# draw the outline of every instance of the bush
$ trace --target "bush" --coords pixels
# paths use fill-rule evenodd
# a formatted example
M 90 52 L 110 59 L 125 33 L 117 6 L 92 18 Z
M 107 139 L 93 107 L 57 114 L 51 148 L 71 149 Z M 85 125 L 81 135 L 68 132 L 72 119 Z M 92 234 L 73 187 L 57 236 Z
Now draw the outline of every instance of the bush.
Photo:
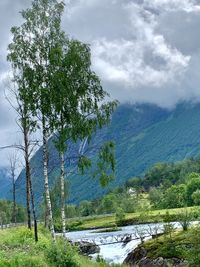
M 62 239 L 58 239 L 60 240 L 57 240 L 56 244 L 52 244 L 47 251 L 47 257 L 50 263 L 52 264 L 56 264 L 57 267 L 80 267 L 80 263 L 79 265 L 77 254 L 78 255 L 76 250 L 70 246 L 68 242 L 62 240 Z
M 190 240 L 191 244 L 191 248 L 187 250 L 187 256 L 191 263 L 190 265 L 191 267 L 195 267 L 200 266 L 200 228 L 199 226 L 195 228 L 189 233 L 188 239 Z
M 34 244 L 34 235 L 33 231 L 30 230 L 25 227 L 21 227 L 17 228 L 11 229 L 13 230 L 7 229 L 1 232 L 0 245 L 4 245 L 14 247 L 19 245 Z
M 0 267 L 25 267 L 29 266 L 30 267 L 48 267 L 44 260 L 37 256 L 25 255 L 24 253 L 20 253 L 17 255 L 12 255 L 12 258 L 10 259 L 1 259 L 0 257 Z
M 192 213 L 188 213 L 187 209 L 185 209 L 185 211 L 181 213 L 180 213 L 178 217 L 179 217 L 178 222 L 179 222 L 181 226 L 184 231 L 187 231 L 190 225 L 193 218 L 193 214 Z
M 193 191 L 192 198 L 192 199 L 195 205 L 200 205 L 200 190 L 199 189 L 197 190 L 194 192 Z
M 116 223 L 117 225 L 121 225 L 123 221 L 125 218 L 125 214 L 123 210 L 124 209 L 118 208 L 116 214 Z
M 74 221 L 73 219 L 72 221 L 68 220 L 66 222 L 66 229 L 69 230 L 75 230 L 80 227 L 83 223 L 82 221 L 77 219 L 77 220 Z M 57 220 L 56 222 L 55 220 L 55 230 L 58 232 L 62 232 L 62 227 L 61 220 Z
M 181 258 L 183 255 L 183 250 L 175 243 L 171 241 L 173 240 L 169 240 L 165 242 L 159 250 L 159 253 L 162 257 L 167 258 Z

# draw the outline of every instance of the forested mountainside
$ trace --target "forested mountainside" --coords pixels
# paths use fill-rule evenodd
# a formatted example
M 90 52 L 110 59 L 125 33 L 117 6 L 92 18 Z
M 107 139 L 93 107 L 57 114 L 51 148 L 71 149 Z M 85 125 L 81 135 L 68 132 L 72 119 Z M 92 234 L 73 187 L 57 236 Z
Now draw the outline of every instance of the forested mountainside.
M 11 179 L 9 179 L 7 171 L 5 168 L 1 168 L 0 171 L 0 197 L 2 198 L 6 197 L 6 195 L 8 191 L 11 187 Z
M 85 199 L 90 200 L 99 197 L 112 188 L 124 184 L 130 178 L 137 175 L 143 175 L 146 170 L 157 162 L 172 162 L 200 155 L 200 105 L 195 105 L 183 103 L 178 105 L 174 110 L 166 110 L 153 105 L 132 105 L 128 104 L 119 106 L 113 115 L 111 124 L 107 127 L 98 131 L 93 140 L 93 144 L 100 144 L 107 140 L 113 140 L 116 144 L 116 159 L 117 163 L 116 172 L 116 178 L 107 188 L 102 189 L 97 180 L 92 178 L 91 171 L 85 175 L 78 175 L 74 173 L 68 176 L 70 189 L 69 198 L 69 202 L 73 203 L 77 203 Z M 42 149 L 39 149 L 32 159 L 33 178 L 33 184 L 35 195 L 37 202 L 41 201 L 43 189 L 42 158 Z M 52 140 L 50 140 L 49 145 L 50 154 L 49 158 L 50 180 L 52 184 L 59 175 L 58 155 L 54 147 Z M 24 202 L 25 200 L 21 198 L 22 193 L 25 189 L 25 176 L 23 171 L 20 175 L 17 181 L 17 197 L 19 202 Z M 70 152 L 70 156 L 75 155 L 79 145 L 72 145 Z M 89 154 L 95 158 L 96 151 L 94 148 L 89 150 Z M 70 165 L 73 167 L 75 162 Z M 65 156 L 67 161 L 68 155 Z

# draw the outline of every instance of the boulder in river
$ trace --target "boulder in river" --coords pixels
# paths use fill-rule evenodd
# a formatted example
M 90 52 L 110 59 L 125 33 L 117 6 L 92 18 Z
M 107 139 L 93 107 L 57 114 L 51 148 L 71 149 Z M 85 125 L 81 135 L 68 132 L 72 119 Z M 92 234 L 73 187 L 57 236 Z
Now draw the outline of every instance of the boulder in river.
M 75 242 L 74 245 L 76 245 L 78 248 L 81 254 L 86 255 L 91 255 L 97 253 L 101 252 L 100 251 L 100 247 L 94 243 L 86 241 L 82 241 L 78 242 Z

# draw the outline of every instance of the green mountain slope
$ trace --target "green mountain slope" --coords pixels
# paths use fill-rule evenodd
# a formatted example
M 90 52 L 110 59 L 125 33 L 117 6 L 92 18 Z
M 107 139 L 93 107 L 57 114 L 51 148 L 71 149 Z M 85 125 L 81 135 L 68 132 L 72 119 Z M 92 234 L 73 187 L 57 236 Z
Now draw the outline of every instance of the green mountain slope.
M 200 155 L 200 105 L 182 104 L 178 105 L 175 110 L 169 111 L 165 110 L 152 105 L 147 105 L 122 105 L 118 107 L 113 116 L 111 124 L 106 128 L 98 132 L 93 141 L 93 143 L 97 144 L 101 143 L 105 140 L 114 140 L 116 143 L 116 156 L 117 162 L 116 179 L 105 189 L 100 188 L 98 181 L 92 178 L 90 173 L 83 176 L 73 174 L 68 177 L 70 184 L 70 192 L 69 201 L 73 203 L 77 203 L 84 199 L 93 199 L 99 197 L 111 188 L 122 184 L 131 177 L 137 175 L 141 175 L 150 167 L 155 163 L 160 162 L 170 162 Z M 33 174 L 33 184 L 36 198 L 38 202 L 41 200 L 43 188 L 42 161 L 42 152 L 41 148 L 35 155 L 32 160 Z M 52 185 L 54 178 L 59 176 L 58 159 L 58 155 L 54 147 L 52 142 L 49 143 L 50 153 L 50 158 L 49 162 L 50 170 L 50 180 Z M 25 191 L 25 182 L 24 172 L 22 172 L 17 181 L 17 188 L 18 196 L 22 196 Z M 76 153 L 78 146 L 74 145 L 71 150 L 71 154 Z M 95 158 L 95 148 L 89 152 Z M 19 202 L 24 202 L 24 198 L 18 197 Z
M 8 178 L 8 174 L 6 169 L 5 168 L 1 168 L 0 171 L 0 197 L 2 198 L 6 198 L 6 196 L 9 189 L 10 191 L 11 185 L 11 179 Z

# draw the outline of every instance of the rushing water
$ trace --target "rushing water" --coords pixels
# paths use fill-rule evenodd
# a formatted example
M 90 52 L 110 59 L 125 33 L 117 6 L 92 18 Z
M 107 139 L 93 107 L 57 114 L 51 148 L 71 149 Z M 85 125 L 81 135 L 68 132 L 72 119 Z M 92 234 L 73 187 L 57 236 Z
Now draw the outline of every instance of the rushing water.
M 122 263 L 126 257 L 128 253 L 138 246 L 141 242 L 139 236 L 143 236 L 145 240 L 150 239 L 152 234 L 159 233 L 163 233 L 163 224 L 159 223 L 160 224 L 152 224 L 150 225 L 146 224 L 140 225 L 135 225 L 122 227 L 119 231 L 103 233 L 103 232 L 99 233 L 99 231 L 91 230 L 80 231 L 74 232 L 68 232 L 66 235 L 67 238 L 73 241 L 86 241 L 93 242 L 100 246 L 100 251 L 99 255 L 109 263 Z M 135 239 L 126 243 L 120 241 L 127 236 L 131 236 L 131 239 Z M 179 228 L 181 226 L 177 223 L 173 223 L 175 228 Z M 92 257 L 96 257 L 95 253 Z

